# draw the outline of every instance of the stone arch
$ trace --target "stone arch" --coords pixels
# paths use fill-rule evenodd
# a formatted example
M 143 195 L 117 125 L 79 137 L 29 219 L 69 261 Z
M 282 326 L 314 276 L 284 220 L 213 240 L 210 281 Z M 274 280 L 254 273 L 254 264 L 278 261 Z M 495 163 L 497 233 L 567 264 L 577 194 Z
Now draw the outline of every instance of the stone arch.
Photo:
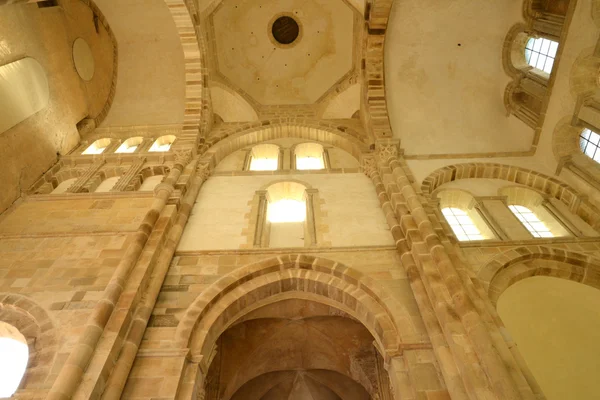
M 29 192 L 33 194 L 49 194 L 64 181 L 74 178 L 80 178 L 86 170 L 78 168 L 60 168 L 64 166 L 59 165 L 60 170 L 56 172 L 52 170 L 40 178 L 32 187 Z
M 29 360 L 26 371 L 20 386 L 26 389 L 29 385 L 37 387 L 49 377 L 52 365 L 58 349 L 58 343 L 57 332 L 52 321 L 45 309 L 32 300 L 22 295 L 9 293 L 0 293 L 0 320 L 16 327 L 26 339 L 29 349 Z
M 559 200 L 569 207 L 568 208 L 596 230 L 600 225 L 600 211 L 578 192 L 567 184 L 557 179 L 535 171 L 521 167 L 502 164 L 488 163 L 465 163 L 450 165 L 436 170 L 426 177 L 423 181 L 421 189 L 425 196 L 430 197 L 434 191 L 443 184 L 462 179 L 479 178 L 504 180 L 526 186 Z
M 146 179 L 152 176 L 162 175 L 165 177 L 169 174 L 170 170 L 169 166 L 163 165 L 155 165 L 153 166 L 147 166 L 140 170 L 133 178 L 125 190 L 128 191 L 137 191 Z
M 499 297 L 508 287 L 520 280 L 533 276 L 544 275 L 567 279 L 600 289 L 600 260 L 572 251 L 544 246 L 522 246 L 507 251 L 497 256 L 482 268 L 477 275 L 492 303 L 496 305 Z M 544 263 L 530 262 L 538 260 L 548 261 Z
M 228 86 L 214 81 L 210 89 L 211 93 L 211 99 L 213 103 L 213 112 L 219 116 L 223 122 L 237 122 L 258 121 L 258 115 L 255 108 L 249 99 L 232 89 Z
M 204 90 L 204 82 L 207 78 L 203 60 L 206 49 L 198 26 L 198 22 L 193 19 L 198 15 L 194 0 L 164 0 L 172 16 L 181 41 L 184 54 L 185 76 L 185 104 L 184 119 L 181 136 L 184 140 L 179 145 L 192 143 L 196 145 L 199 131 L 206 129 L 212 118 L 208 90 Z
M 292 124 L 284 123 L 272 124 L 261 122 L 255 126 L 229 135 L 225 135 L 208 141 L 204 146 L 207 150 L 204 153 L 204 157 L 212 158 L 214 163 L 217 164 L 227 156 L 240 149 L 264 142 L 284 138 L 298 138 L 332 145 L 348 152 L 358 160 L 361 153 L 368 150 L 366 145 L 358 139 L 345 132 L 335 128 L 315 123 Z
M 406 310 L 370 278 L 339 263 L 329 260 L 306 255 L 288 255 L 264 260 L 238 269 L 220 279 L 198 296 L 183 315 L 176 331 L 176 344 L 182 348 L 190 348 L 193 358 L 201 358 L 208 362 L 218 338 L 225 330 L 258 305 L 263 305 L 278 301 L 285 296 L 294 296 L 312 300 L 338 308 L 363 324 L 373 335 L 376 346 L 385 359 L 400 349 L 402 338 L 413 334 L 413 328 Z
M 524 53 L 525 45 L 529 35 L 527 32 L 527 26 L 523 23 L 519 23 L 512 26 L 505 37 L 502 52 L 502 64 L 507 75 L 513 78 L 517 78 L 523 72 L 532 68 L 527 65 Z

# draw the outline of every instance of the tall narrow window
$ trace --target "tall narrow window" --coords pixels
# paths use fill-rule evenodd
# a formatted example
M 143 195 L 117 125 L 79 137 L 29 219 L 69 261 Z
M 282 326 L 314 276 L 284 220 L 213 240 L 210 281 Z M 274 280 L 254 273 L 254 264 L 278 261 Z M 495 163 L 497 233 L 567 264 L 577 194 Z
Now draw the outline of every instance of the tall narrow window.
M 269 247 L 304 247 L 307 228 L 306 224 L 307 220 L 306 189 L 303 185 L 293 182 L 281 182 L 270 186 L 267 190 L 268 196 L 268 205 L 266 217 L 270 227 L 269 240 L 268 239 Z
M 525 50 L 525 56 L 527 63 L 531 66 L 549 74 L 551 74 L 558 47 L 558 43 L 548 39 L 542 38 L 529 38 Z
M 152 145 L 148 151 L 151 152 L 165 152 L 169 151 L 172 145 L 176 138 L 174 135 L 164 135 L 166 136 L 159 137 Z
M 598 151 L 600 147 L 600 135 L 594 132 L 589 129 L 585 128 L 580 135 L 580 147 L 583 153 L 595 161 L 600 163 L 600 151 Z
M 324 156 L 324 147 L 317 143 L 302 143 L 295 147 L 294 151 L 296 170 L 320 170 L 325 168 Z
M 277 145 L 271 144 L 264 144 L 262 145 L 254 146 L 251 151 L 250 156 L 251 157 L 250 161 L 249 170 L 252 171 L 274 171 L 278 169 L 279 163 L 279 157 L 280 149 Z
M 142 137 L 134 137 L 126 140 L 122 143 L 116 151 L 115 153 L 131 153 L 135 152 L 141 143 L 142 143 L 143 139 Z
M 460 209 L 448 207 L 441 210 L 443 214 L 456 236 L 459 241 L 485 240 L 485 238 L 466 212 Z
M 6 398 L 10 397 L 16 392 L 25 373 L 27 366 L 29 354 L 29 349 L 25 338 L 15 327 L 0 321 L 0 398 Z
M 529 231 L 534 237 L 539 238 L 543 238 L 554 237 L 554 236 L 547 226 L 537 217 L 535 213 L 528 208 L 523 206 L 517 205 L 510 205 L 509 208 L 513 213 L 519 220 Z
M 103 138 L 105 139 L 101 139 L 97 140 L 85 150 L 82 154 L 87 155 L 100 154 L 104 152 L 111 142 L 111 140 L 107 138 Z

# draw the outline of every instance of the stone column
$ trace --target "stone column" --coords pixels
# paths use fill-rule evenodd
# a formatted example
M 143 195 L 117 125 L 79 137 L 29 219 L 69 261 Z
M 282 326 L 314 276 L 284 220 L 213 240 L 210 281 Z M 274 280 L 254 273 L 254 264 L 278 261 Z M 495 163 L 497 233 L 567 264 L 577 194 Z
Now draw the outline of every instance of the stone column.
M 250 170 L 251 160 L 252 158 L 250 149 L 246 149 L 248 150 L 245 150 L 245 156 L 242 168 L 243 171 L 248 171 Z
M 317 245 L 317 237 L 315 216 L 314 207 L 315 197 L 319 196 L 318 195 L 318 189 L 306 189 L 306 217 L 305 242 L 307 245 L 312 247 Z
M 167 273 L 173 256 L 201 187 L 211 174 L 210 163 L 199 163 L 189 189 L 181 203 L 176 221 L 171 229 L 168 237 L 163 246 L 141 304 L 138 305 L 133 315 L 133 321 L 110 376 L 107 382 L 107 386 L 102 396 L 103 399 L 119 398 L 125 385 L 140 345 L 150 317 L 164 280 Z M 198 368 L 198 364 L 191 362 L 183 373 L 190 374 L 190 368 L 195 372 Z M 184 379 L 189 378 L 186 374 Z
M 326 169 L 327 170 L 332 168 L 331 165 L 330 157 L 329 152 L 329 148 L 324 148 L 322 158 L 323 156 L 324 169 Z
M 74 347 L 57 377 L 48 395 L 47 400 L 67 400 L 71 399 L 82 382 L 83 376 L 96 350 L 98 344 L 102 337 L 107 324 L 125 287 L 127 280 L 139 257 L 163 209 L 167 202 L 182 171 L 190 160 L 192 151 L 179 151 L 175 155 L 175 164 L 166 179 L 156 187 L 154 200 L 150 209 L 146 214 L 125 254 L 119 263 L 96 306 L 88 319 L 78 342 Z
M 433 213 L 428 214 L 398 159 L 398 149 L 396 144 L 385 141 L 377 144 L 379 160 L 378 170 L 372 171 L 371 176 L 380 195 L 384 193 L 389 196 L 394 214 L 400 222 L 399 226 L 390 225 L 404 265 L 415 264 L 417 273 L 421 280 L 462 378 L 468 397 L 472 399 L 488 398 L 501 400 L 528 398 L 535 398 L 521 372 L 513 369 L 514 361 L 496 327 L 491 325 L 491 316 L 485 314 L 485 308 L 480 305 L 481 300 L 465 280 L 471 278 L 464 276 L 458 255 L 450 253 L 452 247 L 444 244 L 435 231 L 433 222 L 438 229 L 441 225 Z M 495 329 L 494 337 L 489 329 Z M 440 363 L 448 361 L 441 358 Z
M 135 161 L 131 166 L 127 172 L 117 181 L 115 185 L 110 191 L 115 192 L 125 191 L 135 176 L 139 173 L 143 166 L 145 162 L 145 158 L 141 158 Z
M 542 207 L 557 221 L 570 233 L 574 236 L 579 237 L 585 236 L 581 230 L 566 216 L 551 202 L 549 198 L 545 197 L 541 204 Z
M 266 222 L 268 203 L 266 190 L 260 190 L 255 192 L 258 197 L 258 213 L 256 221 L 255 233 L 254 236 L 253 247 L 258 248 L 262 247 L 266 244 L 264 238 L 266 227 Z

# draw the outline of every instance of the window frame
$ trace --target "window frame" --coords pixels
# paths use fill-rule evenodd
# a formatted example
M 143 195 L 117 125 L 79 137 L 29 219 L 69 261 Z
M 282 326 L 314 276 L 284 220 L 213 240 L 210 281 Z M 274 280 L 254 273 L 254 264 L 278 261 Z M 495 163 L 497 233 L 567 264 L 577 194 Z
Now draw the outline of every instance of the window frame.
M 534 37 L 536 36 L 529 36 L 523 50 L 526 63 L 532 68 L 545 74 L 551 75 L 553 71 L 560 43 L 542 36 Z M 539 66 L 540 57 L 544 57 L 544 63 L 541 69 Z M 548 72 L 546 69 L 548 60 L 552 61 Z M 547 50 L 543 50 L 545 42 L 549 42 Z M 553 51 L 551 46 L 556 45 Z M 539 47 L 536 48 L 537 43 L 539 43 Z M 535 55 L 535 61 L 533 61 Z M 553 55 L 549 54 L 553 53 Z
M 545 222 L 540 219 L 534 211 L 527 207 L 520 205 L 516 204 L 512 204 L 507 206 L 511 212 L 528 231 L 534 238 L 552 238 L 556 237 L 554 233 L 548 227 Z M 541 229 L 537 229 L 533 224 L 541 224 L 545 230 Z M 536 219 L 534 219 L 531 217 L 527 218 L 528 213 Z
M 468 212 L 458 207 L 443 207 L 441 212 L 457 239 L 461 242 L 487 240 L 484 235 Z M 465 227 L 472 226 L 478 233 L 468 233 Z M 456 219 L 456 223 L 452 222 L 448 217 Z M 460 222 L 459 217 L 464 221 L 468 219 L 467 223 Z M 462 232 L 461 234 L 457 228 L 461 228 Z M 461 213 L 464 215 L 457 214 L 457 212 Z

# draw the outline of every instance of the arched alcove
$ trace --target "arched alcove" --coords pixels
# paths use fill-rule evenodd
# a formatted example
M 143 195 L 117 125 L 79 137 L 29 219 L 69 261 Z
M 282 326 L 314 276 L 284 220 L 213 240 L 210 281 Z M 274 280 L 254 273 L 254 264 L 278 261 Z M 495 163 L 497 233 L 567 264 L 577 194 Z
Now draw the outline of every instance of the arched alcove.
M 191 304 L 182 317 L 177 329 L 175 338 L 179 346 L 190 349 L 193 360 L 201 360 L 200 367 L 205 375 L 219 353 L 218 342 L 228 330 L 245 329 L 239 325 L 260 319 L 276 325 L 288 326 L 291 320 L 308 317 L 315 318 L 335 316 L 348 319 L 341 323 L 357 327 L 357 331 L 367 332 L 383 362 L 393 355 L 404 336 L 408 337 L 414 333 L 414 327 L 407 323 L 407 310 L 369 278 L 358 272 L 333 261 L 307 256 L 290 255 L 269 259 L 240 268 L 223 277 L 208 288 Z M 238 389 L 229 389 L 228 396 L 257 376 L 270 372 L 268 365 L 263 363 L 265 368 L 232 384 Z M 368 390 L 366 383 L 360 376 L 346 371 L 352 378 Z M 327 369 L 339 372 L 343 365 L 333 363 Z M 329 340 L 333 340 L 340 335 L 332 332 Z M 322 367 L 326 364 L 315 362 L 314 367 Z M 259 366 L 248 363 L 250 369 Z M 328 320 L 326 324 L 339 322 Z M 392 386 L 397 383 L 392 380 Z

